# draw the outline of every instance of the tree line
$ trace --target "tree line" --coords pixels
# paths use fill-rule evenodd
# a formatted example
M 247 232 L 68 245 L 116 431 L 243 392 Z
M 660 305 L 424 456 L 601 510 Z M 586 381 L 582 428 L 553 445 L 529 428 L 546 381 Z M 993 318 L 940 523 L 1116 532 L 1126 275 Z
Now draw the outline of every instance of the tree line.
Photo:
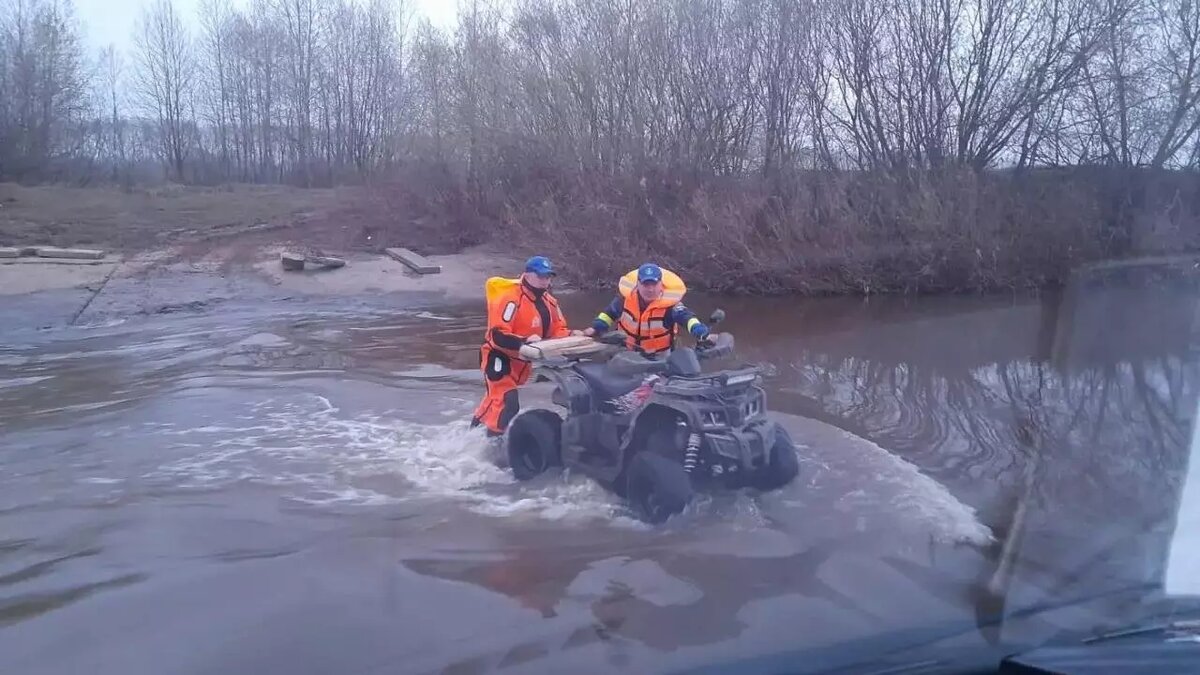
M 463 3 L 453 30 L 437 29 L 397 0 L 204 0 L 195 16 L 183 16 L 173 0 L 147 0 L 129 49 L 89 54 L 69 0 L 0 0 L 0 174 L 20 180 L 83 172 L 110 172 L 153 161 L 171 180 L 281 182 L 311 185 L 362 179 L 404 162 L 438 161 L 476 182 L 524 155 L 564 167 L 618 173 L 652 166 L 724 175 L 771 174 L 806 168 L 870 169 L 1092 165 L 1195 167 L 1200 160 L 1200 4 L 1184 0 L 521 0 L 503 7 L 478 0 Z

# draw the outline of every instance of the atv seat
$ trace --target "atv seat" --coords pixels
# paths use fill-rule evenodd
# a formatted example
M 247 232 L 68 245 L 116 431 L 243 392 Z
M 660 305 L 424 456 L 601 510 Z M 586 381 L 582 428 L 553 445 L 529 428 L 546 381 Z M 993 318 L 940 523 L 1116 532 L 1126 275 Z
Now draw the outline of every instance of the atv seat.
M 573 368 L 585 379 L 593 393 L 593 400 L 606 402 L 630 392 L 636 388 L 642 383 L 644 376 L 640 375 L 623 375 L 613 373 L 606 363 L 580 363 Z

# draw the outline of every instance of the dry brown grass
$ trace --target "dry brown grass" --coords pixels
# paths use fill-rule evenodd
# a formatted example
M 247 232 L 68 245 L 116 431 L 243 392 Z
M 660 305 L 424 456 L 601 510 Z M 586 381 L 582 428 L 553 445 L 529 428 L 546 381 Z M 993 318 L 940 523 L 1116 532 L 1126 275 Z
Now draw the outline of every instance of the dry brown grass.
M 472 215 L 438 192 L 421 173 L 372 187 L 349 186 L 326 189 L 306 189 L 284 186 L 235 185 L 218 187 L 172 185 L 160 188 L 137 188 L 128 191 L 113 187 L 26 186 L 0 182 L 0 246 L 48 244 L 59 246 L 89 246 L 121 251 L 136 251 L 180 244 L 187 255 L 202 254 L 213 245 L 235 241 L 248 247 L 264 244 L 288 244 L 319 252 L 378 251 L 390 246 L 406 246 L 425 254 L 454 252 L 483 240 L 478 234 L 468 234 Z
M 47 185 L 33 187 L 5 183 L 0 185 L 0 245 L 51 244 L 61 246 L 96 246 L 119 250 L 141 250 L 174 243 L 203 240 L 259 228 L 294 228 L 314 220 L 346 196 L 343 190 L 307 190 L 278 186 L 233 186 L 222 188 L 171 186 L 126 191 L 109 187 L 81 188 Z

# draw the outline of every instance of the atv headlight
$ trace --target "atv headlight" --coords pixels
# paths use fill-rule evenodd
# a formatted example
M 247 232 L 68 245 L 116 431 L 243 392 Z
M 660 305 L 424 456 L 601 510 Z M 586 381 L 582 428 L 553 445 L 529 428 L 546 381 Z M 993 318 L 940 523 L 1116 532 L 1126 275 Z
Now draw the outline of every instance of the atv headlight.
M 763 413 L 763 397 L 759 396 L 755 396 L 742 405 L 743 418 L 746 420 L 751 420 Z
M 728 427 L 728 420 L 724 410 L 710 410 L 704 412 L 701 417 L 702 421 L 702 426 L 706 429 L 718 429 Z

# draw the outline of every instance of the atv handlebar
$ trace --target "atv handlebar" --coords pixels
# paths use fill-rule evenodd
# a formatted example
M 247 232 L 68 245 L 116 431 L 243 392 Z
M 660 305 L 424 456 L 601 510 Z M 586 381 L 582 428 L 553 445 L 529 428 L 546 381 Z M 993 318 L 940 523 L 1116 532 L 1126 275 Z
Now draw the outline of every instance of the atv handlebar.
M 734 336 L 729 333 L 712 333 L 702 339 L 697 340 L 695 350 L 698 358 L 705 360 L 726 357 L 734 352 Z M 626 334 L 618 330 L 613 330 L 593 338 L 603 344 L 611 346 L 625 346 Z
M 703 360 L 725 357 L 732 354 L 734 350 L 734 336 L 730 333 L 719 333 L 715 334 L 711 334 L 702 340 L 698 341 L 696 348 L 697 357 Z

